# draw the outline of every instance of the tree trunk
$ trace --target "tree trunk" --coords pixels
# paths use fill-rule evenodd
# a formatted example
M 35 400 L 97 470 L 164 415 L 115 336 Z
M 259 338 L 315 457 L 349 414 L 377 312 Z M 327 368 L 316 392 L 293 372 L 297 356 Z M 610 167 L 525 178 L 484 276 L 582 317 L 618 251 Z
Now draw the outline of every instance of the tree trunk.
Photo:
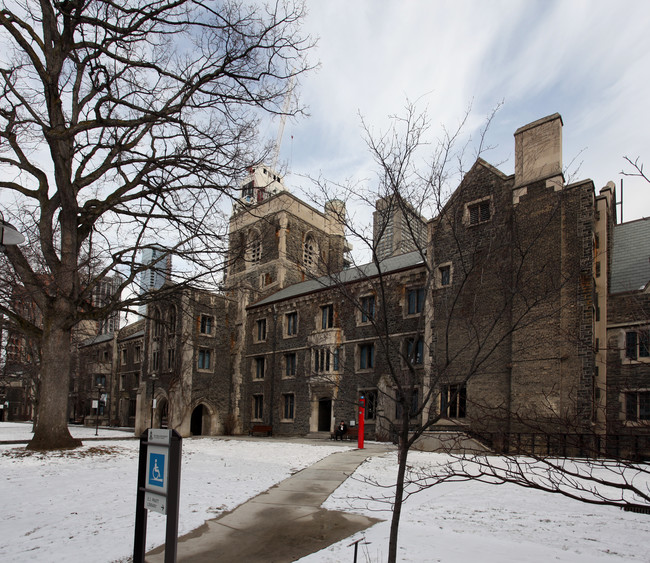
M 388 563 L 395 563 L 397 560 L 397 553 L 399 526 L 400 522 L 402 505 L 403 501 L 404 487 L 407 459 L 409 449 L 408 438 L 408 417 L 406 417 L 406 422 L 402 421 L 402 427 L 399 432 L 398 455 L 398 473 L 397 475 L 393 510 L 390 529 Z M 405 405 L 404 409 L 409 410 Z
M 26 448 L 30 450 L 48 450 L 69 449 L 77 447 L 82 444 L 81 440 L 72 438 L 68 428 L 68 403 L 70 379 L 71 343 L 71 330 L 60 326 L 48 319 L 44 318 L 44 327 L 40 382 L 40 387 L 37 418 L 33 437 Z

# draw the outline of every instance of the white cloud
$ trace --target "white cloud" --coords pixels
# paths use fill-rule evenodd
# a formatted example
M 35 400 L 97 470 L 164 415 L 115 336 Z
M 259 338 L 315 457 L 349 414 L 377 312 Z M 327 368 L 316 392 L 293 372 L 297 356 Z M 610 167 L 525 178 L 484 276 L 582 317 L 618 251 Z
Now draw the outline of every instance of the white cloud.
M 389 115 L 401 112 L 407 99 L 422 99 L 422 106 L 427 105 L 433 127 L 455 124 L 471 102 L 475 112 L 468 124 L 470 133 L 476 131 L 489 109 L 504 98 L 506 103 L 492 127 L 490 140 L 500 148 L 485 158 L 497 164 L 509 158 L 502 170 L 512 173 L 513 133 L 518 127 L 557 111 L 564 117 L 565 163 L 577 156 L 584 161 L 580 176 L 593 178 L 597 190 L 609 180 L 618 180 L 624 154 L 643 157 L 650 164 L 650 149 L 646 132 L 650 126 L 650 108 L 647 103 L 650 61 L 650 36 L 644 28 L 650 16 L 650 4 L 633 1 L 614 2 L 581 0 L 546 2 L 511 0 L 490 3 L 369 0 L 310 2 L 306 30 L 321 37 L 315 56 L 322 62 L 320 71 L 303 78 L 301 99 L 310 106 L 311 118 L 286 124 L 282 155 L 296 173 L 322 174 L 335 181 L 373 177 L 373 166 L 363 142 L 359 112 L 375 130 L 386 129 Z M 650 186 L 626 182 L 626 219 L 650 214 Z

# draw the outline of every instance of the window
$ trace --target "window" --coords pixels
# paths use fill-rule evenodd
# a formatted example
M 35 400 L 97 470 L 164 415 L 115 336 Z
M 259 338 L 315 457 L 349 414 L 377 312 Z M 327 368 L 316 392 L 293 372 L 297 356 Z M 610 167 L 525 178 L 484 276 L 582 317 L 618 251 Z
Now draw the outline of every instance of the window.
M 334 323 L 334 309 L 332 304 L 331 304 L 321 307 L 321 329 L 327 329 L 332 328 Z
M 443 386 L 441 390 L 441 404 L 440 406 L 441 414 L 450 418 L 462 418 L 466 417 L 466 403 L 467 393 L 465 384 L 457 384 L 453 385 Z
M 366 297 L 362 297 L 360 302 L 361 308 L 361 322 L 365 323 L 369 322 L 373 320 L 375 315 L 375 296 L 368 296 Z
M 213 324 L 213 316 L 201 315 L 200 318 L 200 334 L 210 335 L 212 334 Z
M 601 273 L 601 265 L 600 261 L 597 261 L 595 267 L 595 273 L 596 277 L 600 277 Z
M 406 352 L 407 360 L 413 365 L 420 365 L 423 363 L 424 351 L 424 341 L 421 339 L 416 340 L 412 338 L 407 340 L 406 347 Z
M 173 335 L 176 331 L 176 311 L 174 307 L 172 307 L 168 313 L 169 333 Z
M 126 365 L 127 363 L 127 349 L 125 348 L 121 350 L 121 363 L 122 365 Z
M 317 250 L 314 240 L 310 235 L 305 240 L 303 247 L 303 264 L 307 270 L 312 270 L 316 262 Z
M 285 359 L 285 377 L 294 377 L 296 374 L 296 366 L 297 362 L 296 353 L 288 353 L 284 355 Z
M 171 370 L 174 366 L 175 362 L 175 348 L 168 348 L 167 361 L 167 368 Z
M 409 315 L 421 313 L 423 309 L 425 294 L 424 288 L 409 289 L 407 293 L 408 309 L 408 313 Z
M 375 420 L 377 415 L 377 390 L 367 390 L 365 391 L 361 391 L 360 395 L 365 398 L 365 414 L 364 416 L 365 420 Z
M 135 346 L 134 351 L 134 363 L 140 363 L 141 359 L 141 347 L 139 346 Z
M 262 253 L 262 244 L 259 238 L 259 234 L 256 234 L 254 240 L 250 241 L 249 251 L 249 255 L 251 264 L 254 265 L 261 261 Z
M 450 265 L 446 265 L 439 268 L 440 278 L 440 285 L 445 286 L 450 285 L 451 281 L 451 269 Z
M 261 319 L 257 321 L 257 341 L 265 341 L 266 339 L 266 319 Z
M 625 406 L 626 420 L 634 422 L 639 421 L 645 421 L 650 420 L 650 391 L 639 391 L 635 392 L 629 392 L 625 393 Z
M 155 309 L 153 313 L 153 334 L 154 338 L 159 338 L 162 333 L 162 327 L 161 314 L 159 310 Z
M 475 204 L 468 205 L 469 223 L 471 225 L 475 225 L 484 222 L 489 221 L 490 217 L 490 200 L 485 200 Z
M 409 418 L 415 417 L 418 411 L 419 407 L 419 397 L 418 388 L 412 389 L 411 398 L 409 406 Z M 399 391 L 396 396 L 396 402 L 395 419 L 399 420 L 402 418 L 403 396 Z
M 255 379 L 264 379 L 265 373 L 265 359 L 264 357 L 260 357 L 255 359 Z
M 253 420 L 262 420 L 263 416 L 263 395 L 253 395 Z
M 286 336 L 295 336 L 297 333 L 297 319 L 298 317 L 297 312 L 292 312 L 285 315 L 286 323 Z
M 198 369 L 206 369 L 206 370 L 211 368 L 211 350 L 207 349 L 199 349 L 198 356 Z
M 314 372 L 329 372 L 331 368 L 331 354 L 329 349 L 325 348 L 314 349 Z
M 283 419 L 292 420 L 294 419 L 294 412 L 295 398 L 294 394 L 283 394 Z
M 157 350 L 153 350 L 152 353 L 152 370 L 156 371 L 157 370 L 159 369 L 160 365 L 160 360 L 159 351 Z
M 647 329 L 643 330 L 626 332 L 625 353 L 626 358 L 633 360 L 637 360 L 639 357 L 644 358 L 650 357 L 650 330 Z
M 374 366 L 374 344 L 363 344 L 359 346 L 359 369 L 372 369 Z

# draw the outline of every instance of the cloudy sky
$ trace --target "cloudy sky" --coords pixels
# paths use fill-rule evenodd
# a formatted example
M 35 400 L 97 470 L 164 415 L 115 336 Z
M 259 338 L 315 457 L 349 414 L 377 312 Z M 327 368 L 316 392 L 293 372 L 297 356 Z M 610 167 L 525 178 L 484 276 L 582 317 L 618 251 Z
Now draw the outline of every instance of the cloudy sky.
M 429 112 L 432 138 L 440 133 L 440 126 L 455 127 L 469 104 L 473 108 L 466 132 L 475 138 L 485 116 L 501 101 L 505 102 L 490 128 L 488 141 L 497 147 L 482 156 L 508 174 L 514 172 L 514 131 L 521 126 L 558 111 L 563 117 L 564 165 L 582 163 L 577 179 L 591 178 L 598 190 L 612 179 L 619 187 L 625 155 L 646 160 L 650 171 L 650 31 L 650 3 L 643 0 L 482 1 L 395 0 L 309 0 L 306 30 L 320 39 L 312 58 L 320 62 L 320 69 L 301 80 L 301 101 L 308 106 L 310 117 L 286 122 L 280 159 L 289 168 L 288 187 L 298 193 L 305 185 L 304 175 L 320 175 L 335 182 L 374 180 L 374 167 L 364 143 L 359 114 L 377 131 L 387 128 L 387 115 L 402 112 L 408 98 Z M 624 220 L 650 216 L 650 186 L 634 179 L 624 179 Z M 274 140 L 278 123 L 269 123 L 265 135 Z

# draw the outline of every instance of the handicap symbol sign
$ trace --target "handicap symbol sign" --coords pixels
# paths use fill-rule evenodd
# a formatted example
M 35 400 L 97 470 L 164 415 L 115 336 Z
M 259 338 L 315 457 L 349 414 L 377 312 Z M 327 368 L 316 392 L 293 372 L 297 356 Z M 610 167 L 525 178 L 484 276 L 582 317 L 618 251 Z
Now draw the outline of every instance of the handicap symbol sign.
M 164 483 L 165 455 L 160 453 L 150 453 L 149 465 L 148 485 L 164 488 Z

